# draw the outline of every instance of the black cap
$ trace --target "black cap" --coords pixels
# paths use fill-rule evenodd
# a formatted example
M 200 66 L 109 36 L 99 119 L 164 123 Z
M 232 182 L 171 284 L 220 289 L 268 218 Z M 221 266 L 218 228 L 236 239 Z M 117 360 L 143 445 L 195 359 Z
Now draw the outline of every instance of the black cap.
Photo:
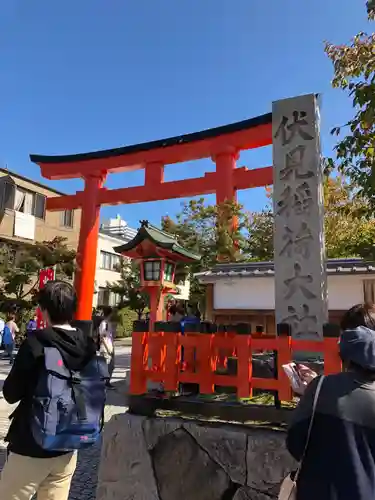
M 367 327 L 360 326 L 350 330 L 345 330 L 342 334 L 339 341 L 340 353 L 342 360 L 351 362 L 365 369 L 375 371 L 375 332 Z

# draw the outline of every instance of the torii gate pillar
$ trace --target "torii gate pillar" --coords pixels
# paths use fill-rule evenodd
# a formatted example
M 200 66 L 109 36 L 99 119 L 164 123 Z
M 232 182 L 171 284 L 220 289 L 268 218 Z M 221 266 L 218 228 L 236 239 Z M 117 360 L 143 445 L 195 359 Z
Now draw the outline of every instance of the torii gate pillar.
M 75 286 L 78 298 L 79 298 L 76 316 L 76 320 L 88 320 L 92 315 L 92 300 L 95 290 L 95 278 L 98 240 L 100 220 L 100 207 L 99 194 L 104 182 L 106 174 L 86 176 L 82 200 L 82 205 L 81 226 L 77 254 L 77 259 L 78 271 L 75 276 Z

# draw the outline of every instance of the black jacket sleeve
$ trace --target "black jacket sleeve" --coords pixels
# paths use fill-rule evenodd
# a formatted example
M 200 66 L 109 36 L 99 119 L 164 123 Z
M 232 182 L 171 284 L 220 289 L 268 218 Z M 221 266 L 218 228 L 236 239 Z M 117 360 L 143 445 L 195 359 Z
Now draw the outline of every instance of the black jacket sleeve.
M 3 394 L 6 401 L 10 404 L 16 403 L 26 397 L 30 392 L 31 388 L 34 384 L 37 368 L 37 361 L 29 340 L 27 338 L 22 344 L 15 359 L 10 372 L 4 383 L 3 390 Z
M 290 453 L 297 461 L 301 460 L 306 445 L 308 432 L 313 410 L 313 404 L 319 378 L 317 376 L 308 386 L 297 407 L 293 412 L 292 422 L 291 423 L 288 430 L 286 444 Z

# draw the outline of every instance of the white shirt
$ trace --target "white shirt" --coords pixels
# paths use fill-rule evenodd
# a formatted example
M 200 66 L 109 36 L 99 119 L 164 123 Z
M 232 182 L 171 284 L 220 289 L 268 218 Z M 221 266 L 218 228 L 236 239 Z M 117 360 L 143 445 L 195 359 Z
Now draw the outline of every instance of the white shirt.
M 113 352 L 113 334 L 111 326 L 111 323 L 104 319 L 99 325 L 100 347 L 100 352 L 105 356 L 111 356 Z

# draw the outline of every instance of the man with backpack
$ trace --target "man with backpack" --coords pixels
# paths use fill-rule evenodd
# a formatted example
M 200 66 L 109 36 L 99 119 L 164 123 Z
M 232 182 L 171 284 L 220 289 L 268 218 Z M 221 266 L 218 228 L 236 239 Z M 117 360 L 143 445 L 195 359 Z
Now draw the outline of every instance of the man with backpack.
M 71 326 L 76 307 L 76 293 L 71 285 L 61 281 L 50 281 L 38 293 L 38 304 L 48 327 L 43 330 L 37 330 L 22 343 L 11 370 L 4 384 L 3 395 L 9 404 L 20 403 L 11 416 L 11 423 L 6 439 L 8 443 L 8 456 L 0 479 L 0 500 L 29 500 L 36 492 L 38 500 L 68 500 L 70 486 L 77 462 L 77 450 L 94 444 L 102 431 L 105 400 L 105 384 L 108 378 L 106 361 L 96 355 L 96 348 L 92 339 Z

